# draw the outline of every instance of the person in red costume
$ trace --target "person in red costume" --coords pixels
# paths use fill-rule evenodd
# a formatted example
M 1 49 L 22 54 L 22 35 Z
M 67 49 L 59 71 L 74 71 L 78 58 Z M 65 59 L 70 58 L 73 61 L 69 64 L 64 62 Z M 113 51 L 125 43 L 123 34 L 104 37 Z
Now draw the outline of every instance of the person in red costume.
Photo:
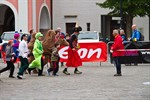
M 121 66 L 120 59 L 119 57 L 124 55 L 124 52 L 123 51 L 119 51 L 119 50 L 123 50 L 124 48 L 124 46 L 122 38 L 119 34 L 118 30 L 114 29 L 116 30 L 113 30 L 113 33 L 112 33 L 115 38 L 114 37 L 114 42 L 112 46 L 111 47 L 110 52 L 112 53 L 112 57 L 113 57 L 115 64 L 117 73 L 113 76 L 122 76 L 121 70 Z
M 69 67 L 74 67 L 75 68 L 74 73 L 77 74 L 81 74 L 83 73 L 79 71 L 78 68 L 80 66 L 82 66 L 82 61 L 77 51 L 79 47 L 78 43 L 78 39 L 77 35 L 80 33 L 78 32 L 82 30 L 82 28 L 81 27 L 76 24 L 77 25 L 73 28 L 73 32 L 74 32 L 71 36 L 69 42 L 68 55 L 68 59 L 66 65 L 66 67 L 63 71 L 64 74 L 69 75 L 71 74 L 67 71 L 68 66 Z

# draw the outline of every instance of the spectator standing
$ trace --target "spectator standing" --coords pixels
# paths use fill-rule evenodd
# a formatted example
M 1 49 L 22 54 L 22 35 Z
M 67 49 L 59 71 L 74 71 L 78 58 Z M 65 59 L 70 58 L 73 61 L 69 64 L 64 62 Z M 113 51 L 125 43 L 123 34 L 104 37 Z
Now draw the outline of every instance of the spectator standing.
M 114 60 L 116 68 L 116 72 L 118 72 L 113 76 L 122 76 L 121 69 L 121 65 L 119 56 L 125 55 L 124 54 L 124 53 L 120 51 L 117 50 L 124 49 L 123 41 L 121 36 L 119 34 L 118 30 L 114 29 L 116 30 L 113 30 L 113 33 L 112 33 L 115 38 L 114 41 L 113 45 L 111 47 L 110 51 L 112 54 L 112 56 Z
M 140 32 L 136 29 L 136 25 L 134 23 L 132 26 L 132 35 L 130 40 L 133 41 L 139 41 L 140 39 Z
M 122 36 L 123 41 L 127 41 L 127 39 L 125 33 L 123 29 L 121 29 L 120 32 L 121 38 Z

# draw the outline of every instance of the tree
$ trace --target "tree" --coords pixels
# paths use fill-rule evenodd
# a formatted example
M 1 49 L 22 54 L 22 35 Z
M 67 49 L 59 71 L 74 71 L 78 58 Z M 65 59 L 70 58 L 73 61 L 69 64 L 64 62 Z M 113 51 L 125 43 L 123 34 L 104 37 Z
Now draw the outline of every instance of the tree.
M 127 25 L 127 30 L 126 30 L 128 37 L 130 34 L 128 33 L 131 33 L 131 29 L 132 21 L 134 17 L 138 16 L 142 17 L 148 15 L 150 18 L 150 0 L 122 0 L 122 8 L 123 19 L 126 19 Z M 112 11 L 109 12 L 108 15 L 116 16 L 120 16 L 120 2 L 121 0 L 106 0 L 105 2 L 101 3 L 95 3 L 99 6 L 103 8 L 108 8 L 112 10 Z

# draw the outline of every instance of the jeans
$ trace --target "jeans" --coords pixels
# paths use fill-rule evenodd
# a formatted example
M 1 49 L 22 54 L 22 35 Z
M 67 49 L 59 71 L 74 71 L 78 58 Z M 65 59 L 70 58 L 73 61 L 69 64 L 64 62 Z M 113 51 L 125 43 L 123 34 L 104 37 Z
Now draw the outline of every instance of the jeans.
M 28 60 L 27 58 L 23 58 L 22 56 L 19 56 L 21 63 L 21 67 L 19 69 L 18 75 L 23 75 L 24 71 L 28 68 L 29 65 Z
M 59 70 L 59 62 L 57 61 L 52 61 L 53 67 L 54 68 L 49 68 L 48 71 L 49 72 L 53 71 L 53 75 L 57 75 L 56 74 Z
M 0 70 L 0 73 L 4 72 L 8 70 L 10 70 L 10 75 L 8 76 L 13 76 L 14 71 L 15 67 L 13 63 L 14 62 L 8 61 L 6 61 L 7 65 L 6 67 Z
M 114 57 L 114 60 L 116 68 L 117 74 L 121 74 L 121 65 L 119 57 Z

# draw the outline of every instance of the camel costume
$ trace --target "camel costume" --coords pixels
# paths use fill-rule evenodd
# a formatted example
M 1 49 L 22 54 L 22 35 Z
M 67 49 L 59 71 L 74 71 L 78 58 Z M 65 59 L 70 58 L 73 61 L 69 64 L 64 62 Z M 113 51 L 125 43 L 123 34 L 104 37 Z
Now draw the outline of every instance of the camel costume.
M 35 37 L 36 33 L 32 33 L 31 35 L 31 39 L 29 43 L 28 44 L 28 48 L 30 52 L 28 59 L 29 64 L 30 63 L 34 60 L 34 56 L 33 56 L 32 52 L 34 45 L 35 40 L 36 38 Z
M 46 34 L 44 39 L 42 43 L 44 53 L 43 54 L 44 57 L 43 62 L 44 65 L 43 66 L 48 63 L 48 62 L 51 58 L 52 48 L 55 44 L 55 34 L 56 34 L 54 30 L 49 30 Z M 32 52 L 35 40 L 35 35 L 37 33 L 35 33 L 33 34 L 32 34 L 30 42 L 28 44 L 28 49 Z M 59 38 L 57 42 L 58 43 L 62 46 L 67 46 L 70 44 L 63 38 Z M 31 55 L 28 60 L 29 60 L 30 64 L 34 59 L 34 56 L 32 56 L 32 53 Z M 51 66 L 52 68 L 52 63 Z
M 43 60 L 44 65 L 47 64 L 51 57 L 52 49 L 52 48 L 55 44 L 55 31 L 51 30 L 49 30 L 46 34 L 44 39 L 42 43 L 44 52 L 43 54 L 44 58 L 44 62 Z

